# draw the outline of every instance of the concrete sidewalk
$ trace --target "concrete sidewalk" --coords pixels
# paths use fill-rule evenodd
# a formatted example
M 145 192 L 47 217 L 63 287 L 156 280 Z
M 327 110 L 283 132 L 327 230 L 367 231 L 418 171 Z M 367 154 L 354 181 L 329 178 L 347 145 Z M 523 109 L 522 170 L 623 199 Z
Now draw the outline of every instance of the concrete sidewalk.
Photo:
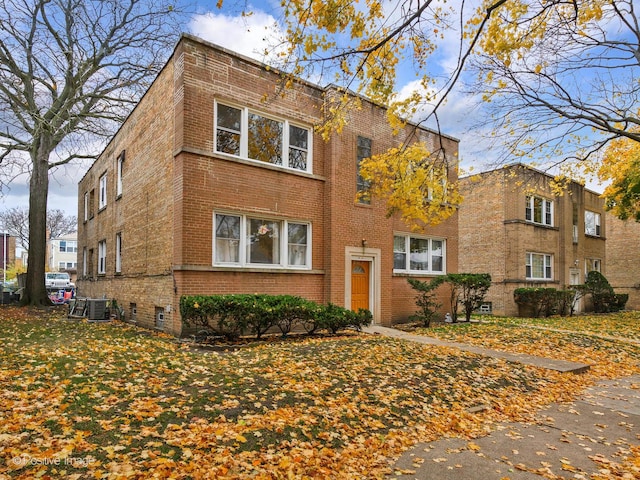
M 590 366 L 582 363 L 548 358 L 524 354 L 512 353 L 501 351 L 493 350 L 461 343 L 445 341 L 426 336 L 413 334 L 392 328 L 385 327 L 377 325 L 373 325 L 362 329 L 365 333 L 376 334 L 426 344 L 445 346 L 490 357 L 500 358 L 512 362 L 520 363 L 549 369 L 565 373 L 582 373 L 588 370 Z
M 500 423 L 490 435 L 472 441 L 456 438 L 446 438 L 433 442 L 417 445 L 403 454 L 394 465 L 394 474 L 390 478 L 425 480 L 529 480 L 542 478 L 587 480 L 597 473 L 602 478 L 640 479 L 640 374 L 631 377 L 602 382 L 589 389 L 574 402 L 553 405 L 537 414 L 533 423 Z M 563 372 L 580 373 L 589 369 L 590 365 L 523 354 L 515 354 L 446 341 L 379 326 L 370 326 L 362 330 L 366 332 L 426 344 L 451 347 L 478 354 Z
M 574 479 L 587 479 L 597 473 L 600 478 L 640 479 L 640 375 L 626 378 L 602 382 L 588 390 L 575 402 L 553 405 L 537 414 L 535 423 L 502 423 L 488 436 L 471 441 L 453 438 L 418 445 L 403 454 L 394 466 L 396 474 L 389 478 L 431 480 L 483 480 L 559 478 Z

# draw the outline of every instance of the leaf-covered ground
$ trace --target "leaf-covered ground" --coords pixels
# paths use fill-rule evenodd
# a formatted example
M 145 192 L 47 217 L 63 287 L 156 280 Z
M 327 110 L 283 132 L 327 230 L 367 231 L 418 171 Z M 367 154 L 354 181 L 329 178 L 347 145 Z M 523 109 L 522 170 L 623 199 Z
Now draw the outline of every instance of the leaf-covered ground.
M 462 341 L 479 342 L 516 350 L 540 342 L 537 353 L 598 364 L 588 375 L 570 376 L 449 349 L 357 334 L 257 346 L 226 353 L 197 351 L 166 336 L 118 323 L 98 324 L 70 321 L 56 313 L 45 315 L 7 307 L 0 309 L 0 478 L 357 478 L 379 478 L 390 472 L 391 461 L 412 443 L 448 436 L 476 437 L 489 430 L 494 421 L 527 419 L 540 405 L 568 398 L 599 378 L 639 372 L 640 347 L 591 336 L 559 334 L 510 323 L 456 325 L 428 332 Z M 486 404 L 487 410 L 469 414 L 469 408 Z
M 414 332 L 446 340 L 466 343 L 493 349 L 586 363 L 591 365 L 591 376 L 599 378 L 612 378 L 630 375 L 640 371 L 640 311 L 631 311 L 605 315 L 582 315 L 571 317 L 527 318 L 528 319 L 483 316 L 480 323 L 470 323 L 450 324 Z

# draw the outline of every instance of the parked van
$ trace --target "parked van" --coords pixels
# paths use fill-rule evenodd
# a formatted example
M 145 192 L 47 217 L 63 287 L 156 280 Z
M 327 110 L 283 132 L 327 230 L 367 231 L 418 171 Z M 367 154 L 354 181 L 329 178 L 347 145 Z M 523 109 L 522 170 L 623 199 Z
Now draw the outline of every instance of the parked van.
M 71 281 L 69 274 L 65 272 L 46 272 L 45 275 L 45 284 L 46 288 L 51 289 L 65 289 L 74 288 L 75 286 Z

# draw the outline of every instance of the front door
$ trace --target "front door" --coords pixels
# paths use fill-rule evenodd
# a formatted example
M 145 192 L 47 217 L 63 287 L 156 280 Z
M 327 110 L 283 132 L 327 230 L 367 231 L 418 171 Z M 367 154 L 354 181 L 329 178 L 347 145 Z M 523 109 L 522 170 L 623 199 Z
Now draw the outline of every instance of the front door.
M 351 266 L 351 310 L 356 311 L 361 308 L 364 309 L 370 309 L 369 291 L 370 287 L 370 266 L 371 262 L 365 261 L 353 260 Z
M 580 274 L 579 270 L 575 269 L 571 269 L 570 274 L 570 285 L 579 285 L 580 283 Z M 582 305 L 582 300 L 578 299 L 576 303 L 574 308 L 576 313 L 582 312 L 583 308 Z

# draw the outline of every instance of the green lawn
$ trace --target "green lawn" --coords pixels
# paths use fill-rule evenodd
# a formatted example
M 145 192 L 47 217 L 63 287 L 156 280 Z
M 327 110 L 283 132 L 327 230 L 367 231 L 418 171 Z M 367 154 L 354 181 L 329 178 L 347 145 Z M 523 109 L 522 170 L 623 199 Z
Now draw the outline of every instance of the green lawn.
M 380 477 L 389 472 L 390 461 L 405 448 L 419 440 L 430 440 L 445 435 L 475 436 L 484 432 L 493 421 L 524 418 L 542 404 L 565 397 L 611 371 L 612 365 L 626 365 L 621 375 L 638 368 L 639 348 L 592 337 L 564 335 L 556 350 L 571 354 L 576 349 L 597 350 L 606 356 L 607 368 L 586 375 L 568 376 L 440 347 L 427 346 L 359 334 L 261 345 L 225 353 L 202 352 L 169 337 L 120 323 L 92 324 L 68 320 L 56 314 L 35 315 L 19 308 L 0 308 L 0 477 L 30 478 L 44 476 L 72 478 L 165 477 L 171 472 L 178 478 L 281 478 L 328 477 L 351 478 Z M 500 321 L 489 325 L 455 325 L 428 332 L 475 342 L 488 335 L 517 347 L 522 330 L 531 334 L 541 331 Z M 486 412 L 470 414 L 468 408 L 486 404 Z

